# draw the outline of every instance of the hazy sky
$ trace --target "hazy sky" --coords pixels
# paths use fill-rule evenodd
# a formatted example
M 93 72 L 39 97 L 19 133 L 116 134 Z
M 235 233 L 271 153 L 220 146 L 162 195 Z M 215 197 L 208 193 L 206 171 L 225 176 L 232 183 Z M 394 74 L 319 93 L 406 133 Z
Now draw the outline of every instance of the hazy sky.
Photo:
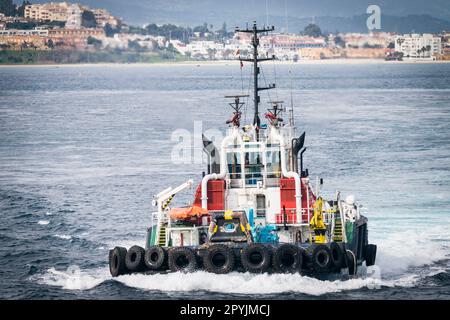
M 238 21 L 248 21 L 256 18 L 260 20 L 266 17 L 266 2 L 268 9 L 269 16 L 283 16 L 287 15 L 294 18 L 329 16 L 340 17 L 347 17 L 365 14 L 368 5 L 373 4 L 379 5 L 383 14 L 387 15 L 404 16 L 411 14 L 428 14 L 441 19 L 450 20 L 450 0 L 322 0 L 217 0 L 80 0 L 71 2 L 78 2 L 94 7 L 103 7 L 109 9 L 113 14 L 123 18 L 130 23 L 159 22 L 172 22 L 182 24 L 187 24 L 207 22 L 216 24 L 226 21 L 232 24 Z M 49 2 L 40 0 L 30 1 L 34 3 Z M 18 4 L 22 0 L 16 0 Z

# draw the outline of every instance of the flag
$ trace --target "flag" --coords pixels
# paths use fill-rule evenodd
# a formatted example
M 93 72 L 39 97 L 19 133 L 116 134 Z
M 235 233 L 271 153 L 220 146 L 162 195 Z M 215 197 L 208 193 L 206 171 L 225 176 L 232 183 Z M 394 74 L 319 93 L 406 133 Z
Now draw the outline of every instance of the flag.
M 242 60 L 240 60 L 240 68 L 242 69 L 244 65 Z
M 239 48 L 236 52 L 236 55 L 240 55 L 240 50 Z

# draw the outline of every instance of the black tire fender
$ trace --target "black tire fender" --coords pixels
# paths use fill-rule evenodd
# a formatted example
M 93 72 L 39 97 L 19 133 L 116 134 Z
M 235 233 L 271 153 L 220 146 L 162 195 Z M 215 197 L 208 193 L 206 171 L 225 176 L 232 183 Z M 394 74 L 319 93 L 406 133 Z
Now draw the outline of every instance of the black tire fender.
M 301 271 L 303 263 L 303 250 L 297 246 L 292 244 L 283 244 L 275 249 L 273 256 L 273 267 L 276 272 L 285 273 L 295 273 Z
M 125 262 L 125 258 L 127 253 L 127 249 L 122 247 L 115 247 L 115 248 L 109 251 L 109 266 L 110 272 L 113 277 L 116 277 L 127 273 L 128 271 Z
M 157 246 L 150 246 L 145 252 L 144 261 L 145 265 L 151 270 L 160 270 L 164 268 L 167 264 L 167 252 L 163 247 Z
M 203 265 L 205 270 L 212 273 L 221 274 L 225 274 L 230 272 L 233 270 L 235 263 L 235 256 L 233 250 L 229 246 L 220 244 L 216 244 L 210 246 L 206 251 L 203 257 Z
M 242 249 L 240 256 L 242 264 L 246 271 L 253 273 L 262 273 L 266 272 L 269 268 L 271 264 L 271 250 L 267 247 L 262 244 L 258 243 L 251 243 Z
M 176 247 L 170 249 L 168 253 L 168 259 L 169 269 L 173 272 L 185 272 L 183 273 L 193 272 L 197 270 L 198 266 L 197 256 L 193 250 L 187 247 Z
M 125 259 L 125 264 L 127 268 L 130 272 L 137 272 L 142 271 L 145 267 L 144 259 L 145 251 L 142 247 L 135 245 L 128 249 Z
M 331 251 L 329 247 L 324 244 L 318 244 L 318 245 L 314 247 L 312 254 L 312 257 L 311 257 L 314 270 L 321 273 L 329 272 L 332 264 L 331 253 Z
M 340 269 L 340 268 L 344 267 L 345 263 L 344 253 L 338 243 L 334 242 L 331 242 L 330 245 L 331 256 L 332 264 L 336 269 Z
M 357 271 L 357 263 L 355 255 L 352 251 L 347 249 L 346 253 L 347 259 L 347 264 L 349 275 L 356 275 Z
M 377 250 L 377 246 L 373 244 L 367 244 L 365 248 L 365 256 L 366 266 L 373 266 L 375 263 Z

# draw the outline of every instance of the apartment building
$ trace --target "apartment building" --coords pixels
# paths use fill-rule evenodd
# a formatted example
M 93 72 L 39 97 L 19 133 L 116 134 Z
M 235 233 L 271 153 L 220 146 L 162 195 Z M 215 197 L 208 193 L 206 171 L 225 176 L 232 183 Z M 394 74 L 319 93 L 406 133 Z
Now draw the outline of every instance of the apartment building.
M 417 34 L 410 34 L 406 35 L 402 35 L 395 37 L 395 51 L 403 53 L 404 57 L 411 58 L 430 58 L 439 56 L 442 52 L 442 46 L 440 37 L 429 34 L 425 34 L 421 35 Z

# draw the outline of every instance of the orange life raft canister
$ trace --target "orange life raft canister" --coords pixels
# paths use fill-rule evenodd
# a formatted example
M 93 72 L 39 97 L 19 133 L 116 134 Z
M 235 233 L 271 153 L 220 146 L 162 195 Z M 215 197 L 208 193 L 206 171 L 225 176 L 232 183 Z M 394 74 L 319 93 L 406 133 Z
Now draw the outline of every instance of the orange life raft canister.
M 173 208 L 169 211 L 169 215 L 172 220 L 184 220 L 195 217 L 200 217 L 204 215 L 209 215 L 209 214 L 208 210 L 198 206 L 193 206 L 189 207 L 177 208 Z

